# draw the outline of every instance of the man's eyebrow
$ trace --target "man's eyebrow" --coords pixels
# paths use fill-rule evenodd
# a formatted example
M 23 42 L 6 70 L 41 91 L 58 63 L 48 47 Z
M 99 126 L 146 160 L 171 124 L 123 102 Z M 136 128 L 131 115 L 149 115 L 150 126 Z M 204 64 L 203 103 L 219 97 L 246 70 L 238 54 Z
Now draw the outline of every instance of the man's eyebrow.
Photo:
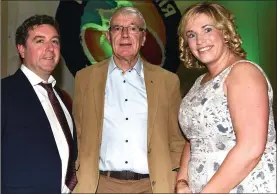
M 46 36 L 38 35 L 34 37 L 33 40 L 42 39 L 40 38 L 44 39 L 45 37 Z M 58 36 L 54 36 L 50 39 L 60 39 L 60 37 Z
M 131 23 L 127 26 L 133 25 L 137 26 L 137 24 L 133 22 Z M 123 26 L 118 24 L 112 24 L 114 25 L 110 25 L 113 26 Z
M 33 40 L 40 39 L 41 38 L 45 38 L 45 36 L 38 35 L 34 37 Z
M 52 39 L 55 39 L 53 38 L 58 39 L 60 40 L 60 36 L 56 35 L 58 36 L 53 36 Z

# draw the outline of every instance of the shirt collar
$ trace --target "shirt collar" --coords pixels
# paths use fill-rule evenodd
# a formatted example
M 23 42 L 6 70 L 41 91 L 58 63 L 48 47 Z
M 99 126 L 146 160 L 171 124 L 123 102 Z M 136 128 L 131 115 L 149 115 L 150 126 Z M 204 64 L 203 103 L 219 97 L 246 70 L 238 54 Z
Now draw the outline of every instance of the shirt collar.
M 42 82 L 45 83 L 51 83 L 52 85 L 52 87 L 54 87 L 56 83 L 56 81 L 52 75 L 51 74 L 47 81 L 48 82 L 46 82 L 36 74 L 28 68 L 23 64 L 22 64 L 20 68 L 25 75 L 28 79 L 32 86 L 35 86 Z
M 131 69 L 134 69 L 138 74 L 139 75 L 141 76 L 143 68 L 143 64 L 140 56 L 139 55 L 137 62 L 133 68 Z M 110 61 L 109 63 L 108 70 L 108 74 L 111 74 L 116 68 L 120 69 L 119 66 L 118 68 L 116 64 L 115 64 L 113 56 L 112 56 Z

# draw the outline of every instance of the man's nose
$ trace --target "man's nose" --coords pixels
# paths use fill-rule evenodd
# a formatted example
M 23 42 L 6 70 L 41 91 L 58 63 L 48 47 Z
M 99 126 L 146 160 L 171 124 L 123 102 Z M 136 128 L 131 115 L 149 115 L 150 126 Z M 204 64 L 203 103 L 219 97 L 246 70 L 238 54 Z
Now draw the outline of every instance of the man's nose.
M 121 33 L 122 37 L 129 37 L 129 32 L 128 27 L 123 27 Z
M 46 49 L 52 51 L 54 50 L 54 46 L 52 42 L 47 42 L 46 45 Z

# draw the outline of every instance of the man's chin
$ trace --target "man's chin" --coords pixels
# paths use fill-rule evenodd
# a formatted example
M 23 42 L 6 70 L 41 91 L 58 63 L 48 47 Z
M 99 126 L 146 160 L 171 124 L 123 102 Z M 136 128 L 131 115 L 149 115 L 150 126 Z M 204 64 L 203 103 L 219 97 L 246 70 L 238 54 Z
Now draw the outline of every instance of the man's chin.
M 129 61 L 137 60 L 138 56 L 138 53 L 137 55 L 133 55 L 121 54 L 123 55 L 118 55 L 118 57 L 120 60 L 124 60 Z
M 43 72 L 50 74 L 53 72 L 56 67 L 56 65 L 54 66 L 44 66 L 42 70 L 43 70 Z

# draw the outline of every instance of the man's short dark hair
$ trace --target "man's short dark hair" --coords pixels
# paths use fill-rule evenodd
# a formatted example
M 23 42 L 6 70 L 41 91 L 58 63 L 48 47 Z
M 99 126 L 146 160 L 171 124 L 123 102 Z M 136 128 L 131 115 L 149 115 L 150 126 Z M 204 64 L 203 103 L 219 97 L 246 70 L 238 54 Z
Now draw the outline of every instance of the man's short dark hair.
M 59 28 L 57 21 L 52 17 L 47 15 L 34 15 L 25 20 L 17 29 L 16 31 L 15 40 L 16 45 L 21 45 L 25 46 L 26 45 L 26 41 L 29 35 L 29 30 L 33 30 L 35 26 L 36 27 L 40 25 L 47 24 L 53 26 L 56 30 L 58 34 L 59 35 L 60 35 Z

